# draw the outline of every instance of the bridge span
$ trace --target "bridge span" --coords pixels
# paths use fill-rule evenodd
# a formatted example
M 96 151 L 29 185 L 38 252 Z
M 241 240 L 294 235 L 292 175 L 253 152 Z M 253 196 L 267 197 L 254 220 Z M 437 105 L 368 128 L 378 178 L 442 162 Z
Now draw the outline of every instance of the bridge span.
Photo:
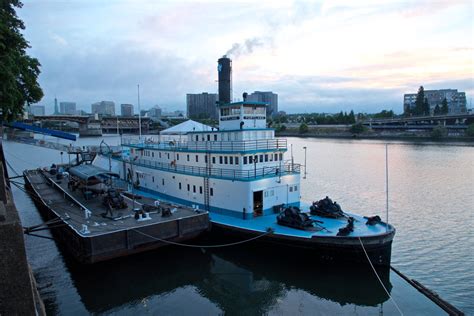
M 79 115 L 46 115 L 44 116 L 33 116 L 23 122 L 33 124 L 38 122 L 41 124 L 44 122 L 73 122 L 78 124 L 80 136 L 100 136 L 104 133 L 139 133 L 139 118 L 135 116 L 128 117 L 118 116 L 108 117 L 107 115 L 97 119 L 93 116 Z M 151 119 L 147 117 L 142 117 L 141 120 L 142 133 L 147 133 L 149 130 Z

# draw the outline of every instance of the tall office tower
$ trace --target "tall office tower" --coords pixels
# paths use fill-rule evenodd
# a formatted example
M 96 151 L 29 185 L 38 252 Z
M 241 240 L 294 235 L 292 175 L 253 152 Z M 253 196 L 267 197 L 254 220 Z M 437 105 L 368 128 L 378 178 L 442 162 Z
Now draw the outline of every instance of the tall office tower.
M 232 102 L 232 60 L 225 55 L 218 60 L 218 87 L 219 103 L 223 104 Z
M 60 102 L 59 107 L 60 111 L 59 112 L 60 114 L 71 115 L 75 115 L 77 114 L 76 109 L 76 103 L 74 102 Z
M 440 89 L 438 90 L 424 90 L 424 94 L 429 104 L 431 113 L 432 114 L 437 104 L 440 108 L 441 107 L 443 100 L 446 99 L 448 106 L 448 112 L 453 114 L 458 113 L 465 113 L 467 110 L 466 105 L 467 105 L 465 92 L 460 92 L 456 89 Z M 404 110 L 411 109 L 415 108 L 417 93 L 413 93 L 409 94 L 404 94 Z
M 263 92 L 261 91 L 256 91 L 247 96 L 247 100 L 250 101 L 259 102 L 263 102 L 268 104 L 267 111 L 267 115 L 272 117 L 278 114 L 278 95 L 270 91 Z
M 210 118 L 217 119 L 218 117 L 216 102 L 218 99 L 217 94 L 202 92 L 204 93 L 198 94 L 186 94 L 187 116 L 189 118 L 199 119 Z
M 54 115 L 58 115 L 59 113 L 59 111 L 57 99 L 55 96 L 54 103 Z
M 92 114 L 96 114 L 110 116 L 115 116 L 115 103 L 112 101 L 102 101 L 94 103 L 91 106 L 91 110 Z
M 35 116 L 44 116 L 45 114 L 45 106 L 37 105 L 31 105 L 30 108 L 30 113 Z
M 121 116 L 133 116 L 134 114 L 134 106 L 131 104 L 121 104 Z

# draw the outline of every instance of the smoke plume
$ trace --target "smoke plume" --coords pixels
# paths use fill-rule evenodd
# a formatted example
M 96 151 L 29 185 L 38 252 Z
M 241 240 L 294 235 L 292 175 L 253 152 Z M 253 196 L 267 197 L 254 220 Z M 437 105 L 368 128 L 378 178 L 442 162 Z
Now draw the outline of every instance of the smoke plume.
M 236 58 L 242 55 L 245 55 L 253 53 L 256 48 L 266 46 L 266 44 L 271 41 L 270 40 L 269 38 L 256 37 L 247 39 L 242 43 L 234 43 L 231 48 L 227 51 L 225 55 L 232 58 Z

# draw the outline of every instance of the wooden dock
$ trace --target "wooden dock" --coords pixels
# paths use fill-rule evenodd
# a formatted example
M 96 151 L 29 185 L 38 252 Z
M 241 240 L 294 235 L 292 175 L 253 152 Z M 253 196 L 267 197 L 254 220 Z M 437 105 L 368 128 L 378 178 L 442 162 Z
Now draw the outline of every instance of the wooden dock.
M 160 209 L 168 209 L 173 211 L 170 216 L 164 216 L 161 211 L 149 212 L 149 218 L 137 220 L 134 216 L 134 209 L 144 204 L 152 203 L 155 201 L 144 198 L 134 201 L 125 197 L 127 208 L 117 211 L 114 217 L 103 217 L 102 214 L 106 212 L 101 196 L 86 200 L 81 192 L 69 190 L 66 179 L 58 180 L 46 170 L 24 170 L 25 185 L 49 226 L 55 238 L 64 245 L 66 250 L 82 263 L 93 263 L 157 248 L 169 244 L 166 242 L 182 242 L 198 236 L 209 228 L 209 217 L 207 212 L 197 212 L 189 207 L 175 205 L 160 201 Z

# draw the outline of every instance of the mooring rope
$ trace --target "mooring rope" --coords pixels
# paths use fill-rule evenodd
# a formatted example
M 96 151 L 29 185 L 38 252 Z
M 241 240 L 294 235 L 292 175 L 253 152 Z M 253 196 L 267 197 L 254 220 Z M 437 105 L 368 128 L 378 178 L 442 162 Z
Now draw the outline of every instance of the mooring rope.
M 368 261 L 378 280 L 388 296 L 392 301 L 397 309 L 399 311 L 400 315 L 404 315 L 403 313 L 396 302 L 390 294 L 388 290 L 386 288 L 378 274 L 371 261 L 368 255 L 361 239 L 359 235 L 358 237 L 359 241 L 361 245 L 365 255 Z
M 167 240 L 161 239 L 157 237 L 144 233 L 135 229 L 131 229 L 134 231 L 147 237 L 151 238 L 155 240 L 174 245 L 179 246 L 195 248 L 219 248 L 239 245 L 242 244 L 252 241 L 273 233 L 273 229 L 269 228 L 268 228 L 266 232 L 262 234 L 252 238 L 241 241 L 226 244 L 212 245 L 200 245 L 184 244 Z
M 16 175 L 16 176 L 20 176 L 20 175 L 13 167 L 6 158 L 5 156 L 5 161 L 7 165 Z

